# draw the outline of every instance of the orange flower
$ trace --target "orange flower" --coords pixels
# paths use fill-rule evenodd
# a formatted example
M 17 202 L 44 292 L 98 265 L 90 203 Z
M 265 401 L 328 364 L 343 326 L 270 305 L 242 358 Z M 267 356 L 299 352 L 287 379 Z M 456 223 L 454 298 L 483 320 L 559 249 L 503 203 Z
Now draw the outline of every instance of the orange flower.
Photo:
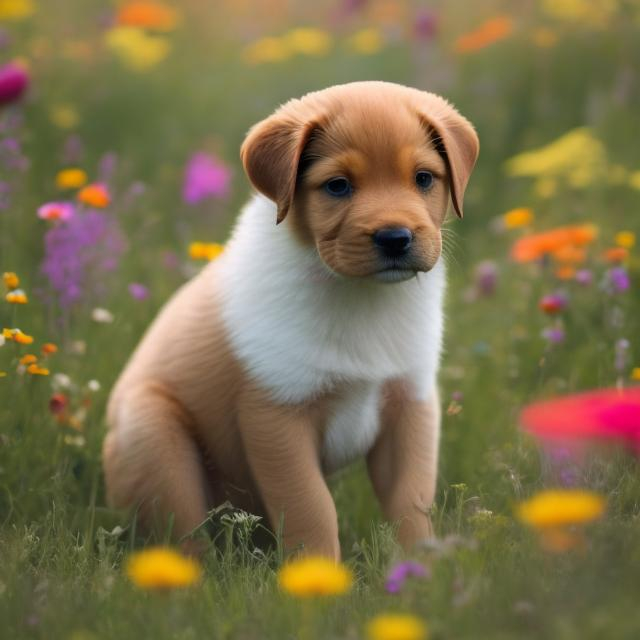
M 50 373 L 48 369 L 41 367 L 36 364 L 32 364 L 27 367 L 27 372 L 32 375 L 39 375 L 46 376 Z
M 23 333 L 19 328 L 12 329 L 4 328 L 2 333 L 3 337 L 7 339 L 24 345 L 33 343 L 34 339 L 33 337 Z
M 507 37 L 512 33 L 514 27 L 512 19 L 505 15 L 499 15 L 484 22 L 477 28 L 459 37 L 454 44 L 454 50 L 458 53 L 466 53 L 476 51 L 486 47 Z
M 592 225 L 577 225 L 573 226 L 561 227 L 549 231 L 525 236 L 512 245 L 511 256 L 516 262 L 530 262 L 538 260 L 544 256 L 561 250 L 566 247 L 580 247 L 590 244 L 597 237 L 597 228 Z
M 46 343 L 42 345 L 41 350 L 43 354 L 47 355 L 55 353 L 58 351 L 58 347 L 55 344 L 51 343 Z
M 18 288 L 19 284 L 19 279 L 15 272 L 5 272 L 3 275 L 3 280 L 5 285 L 7 289 L 12 290 Z
M 28 304 L 28 299 L 25 292 L 20 289 L 16 289 L 7 293 L 5 297 L 6 301 L 13 304 Z
M 628 249 L 624 247 L 619 246 L 617 247 L 613 247 L 608 249 L 603 252 L 602 256 L 604 260 L 610 263 L 621 263 L 626 261 L 629 255 Z
M 573 280 L 577 272 L 575 268 L 571 265 L 562 265 L 555 271 L 555 275 L 558 279 L 563 280 Z
M 586 257 L 586 252 L 584 248 L 578 247 L 572 244 L 563 246 L 552 252 L 552 256 L 556 262 L 566 265 L 572 265 L 585 263 Z
M 154 29 L 161 31 L 171 31 L 176 27 L 179 21 L 179 15 L 174 9 L 164 3 L 152 1 L 138 1 L 136 2 L 130 2 L 121 7 L 116 18 L 117 25 Z
M 26 354 L 19 360 L 20 364 L 25 365 L 29 365 L 33 364 L 37 362 L 37 357 L 33 354 Z
M 92 207 L 101 208 L 107 207 L 111 201 L 109 193 L 105 185 L 101 183 L 92 183 L 83 188 L 77 195 L 77 199 L 82 203 Z

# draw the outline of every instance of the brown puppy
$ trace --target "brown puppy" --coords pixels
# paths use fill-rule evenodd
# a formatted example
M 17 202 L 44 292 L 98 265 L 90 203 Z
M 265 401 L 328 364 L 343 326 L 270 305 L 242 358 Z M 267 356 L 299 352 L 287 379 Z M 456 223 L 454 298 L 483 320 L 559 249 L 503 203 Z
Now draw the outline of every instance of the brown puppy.
M 445 283 L 440 231 L 450 195 L 460 217 L 464 191 L 478 153 L 478 139 L 471 125 L 441 97 L 382 81 L 340 85 L 290 101 L 250 131 L 240 151 L 245 169 L 258 193 L 243 211 L 223 255 L 173 295 L 149 329 L 113 389 L 108 408 L 109 431 L 103 450 L 109 503 L 137 509 L 144 526 L 164 528 L 172 516 L 174 536 L 183 537 L 205 520 L 208 510 L 226 500 L 250 512 L 266 515 L 275 528 L 282 521 L 285 546 L 339 558 L 337 516 L 324 476 L 360 455 L 366 455 L 372 483 L 387 518 L 399 524 L 399 540 L 408 546 L 431 534 L 428 512 L 434 498 L 440 418 L 436 382 L 442 331 L 442 299 Z

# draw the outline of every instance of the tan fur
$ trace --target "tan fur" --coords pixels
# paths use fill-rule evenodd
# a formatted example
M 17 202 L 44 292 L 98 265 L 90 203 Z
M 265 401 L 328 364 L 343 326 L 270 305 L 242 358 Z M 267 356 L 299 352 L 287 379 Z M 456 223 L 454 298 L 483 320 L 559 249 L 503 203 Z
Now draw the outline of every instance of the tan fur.
M 234 353 L 220 315 L 220 301 L 224 291 L 213 262 L 172 297 L 150 327 L 115 386 L 108 405 L 109 430 L 103 452 L 109 504 L 137 510 L 142 525 L 162 531 L 172 517 L 174 537 L 184 537 L 205 519 L 209 509 L 227 499 L 240 508 L 266 516 L 275 529 L 282 522 L 285 545 L 290 549 L 302 544 L 305 551 L 340 558 L 336 511 L 321 468 L 320 447 L 332 401 L 346 390 L 336 389 L 294 406 L 275 403 L 249 376 Z M 469 123 L 437 96 L 395 85 L 339 86 L 292 101 L 250 131 L 240 153 L 253 186 L 278 204 L 278 221 L 288 225 L 300 243 L 316 246 L 322 259 L 334 272 L 353 277 L 369 276 L 377 269 L 371 248 L 371 235 L 382 226 L 409 226 L 419 247 L 416 270 L 429 270 L 441 253 L 440 233 L 450 189 L 456 210 L 461 216 L 463 193 L 477 153 L 477 139 Z M 425 402 L 415 401 L 409 380 L 387 383 L 380 434 L 367 459 L 371 479 L 386 516 L 399 523 L 399 538 L 407 547 L 431 533 L 427 511 L 435 493 L 439 404 L 436 396 Z M 349 177 L 360 192 L 357 205 L 329 205 L 318 188 L 335 174 Z M 428 194 L 417 193 L 413 182 L 416 168 L 429 169 L 440 179 Z M 300 163 L 311 163 L 300 177 Z

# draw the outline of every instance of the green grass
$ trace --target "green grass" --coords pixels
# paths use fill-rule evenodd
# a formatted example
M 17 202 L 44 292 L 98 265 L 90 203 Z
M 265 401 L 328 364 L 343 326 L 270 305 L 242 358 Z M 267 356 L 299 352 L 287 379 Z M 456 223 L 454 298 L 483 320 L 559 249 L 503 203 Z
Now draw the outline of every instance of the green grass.
M 556 21 L 535 9 L 518 9 L 515 33 L 503 41 L 463 57 L 452 52 L 453 39 L 498 12 L 459 1 L 439 7 L 440 32 L 437 41 L 417 42 L 388 29 L 388 44 L 374 56 L 346 52 L 344 38 L 373 19 L 357 15 L 334 28 L 337 45 L 327 56 L 249 67 L 238 55 L 249 34 L 280 33 L 297 24 L 327 25 L 328 3 L 305 9 L 303 3 L 261 25 L 257 18 L 189 3 L 168 59 L 144 75 L 125 70 L 100 44 L 103 3 L 67 0 L 50 9 L 44 1 L 33 19 L 9 27 L 12 43 L 4 54 L 29 58 L 34 86 L 24 105 L 0 112 L 0 123 L 19 113 L 24 123 L 7 133 L 20 139 L 31 167 L 23 173 L 3 169 L 0 179 L 12 185 L 11 205 L 0 213 L 0 271 L 17 271 L 32 301 L 26 307 L 0 306 L 0 322 L 61 346 L 51 361 L 51 371 L 72 377 L 74 410 L 87 400 L 80 448 L 64 441 L 78 432 L 56 423 L 48 408 L 52 379 L 17 374 L 17 358 L 30 349 L 6 343 L 0 353 L 0 431 L 0 637 L 86 640 L 112 638 L 295 638 L 304 629 L 315 638 L 360 638 L 368 618 L 383 611 L 408 611 L 426 619 L 433 638 L 637 638 L 640 484 L 637 462 L 621 451 L 589 450 L 576 471 L 580 485 L 602 492 L 609 501 L 606 519 L 587 529 L 587 548 L 558 555 L 542 551 L 535 537 L 513 518 L 513 505 L 519 500 L 560 480 L 543 449 L 517 429 L 521 407 L 540 398 L 628 381 L 631 367 L 640 365 L 639 263 L 632 251 L 630 291 L 612 297 L 599 287 L 608 267 L 597 258 L 622 228 L 640 233 L 638 190 L 609 181 L 614 165 L 640 170 L 635 142 L 640 132 L 640 86 L 634 73 L 640 60 L 640 25 L 633 3 L 622 3 L 606 29 Z M 435 521 L 439 542 L 412 555 L 430 568 L 429 579 L 410 582 L 399 596 L 386 595 L 383 582 L 390 565 L 404 557 L 381 518 L 361 464 L 343 471 L 330 481 L 340 518 L 342 554 L 357 576 L 351 594 L 306 607 L 277 590 L 276 573 L 282 555 L 278 547 L 261 556 L 243 544 L 213 546 L 206 556 L 203 584 L 183 592 L 156 594 L 137 590 L 123 574 L 123 558 L 141 544 L 126 517 L 106 509 L 100 456 L 107 391 L 160 304 L 199 266 L 189 261 L 186 248 L 190 240 L 224 241 L 249 190 L 238 160 L 238 148 L 248 127 L 290 97 L 339 82 L 377 77 L 444 93 L 477 126 L 483 150 L 465 202 L 465 220 L 450 222 L 446 347 L 440 381 L 445 411 L 454 391 L 464 393 L 460 411 L 445 412 Z M 84 143 L 82 165 L 93 177 L 105 152 L 118 154 L 113 189 L 121 196 L 133 181 L 144 181 L 147 190 L 127 209 L 113 207 L 129 245 L 117 271 L 101 279 L 106 291 L 67 313 L 41 300 L 36 291 L 48 289 L 40 272 L 45 224 L 34 216 L 37 206 L 57 196 L 53 183 L 68 132 L 51 125 L 50 110 L 56 104 L 72 104 L 81 118 L 74 130 Z M 591 288 L 556 281 L 552 269 L 512 264 L 508 249 L 520 232 L 494 233 L 492 219 L 515 206 L 532 206 L 536 231 L 574 222 L 597 223 L 601 234 L 588 259 L 596 277 Z M 562 181 L 552 198 L 541 198 L 530 179 L 507 177 L 503 163 L 516 153 L 544 145 L 578 126 L 588 126 L 607 148 L 608 163 L 588 187 L 575 190 Z M 235 169 L 230 200 L 188 209 L 179 196 L 185 158 L 200 147 L 215 151 Z M 537 309 L 538 298 L 559 288 L 567 291 L 571 300 L 564 317 L 567 341 L 551 348 L 539 334 L 550 321 Z M 474 264 L 486 258 L 496 262 L 499 277 L 496 295 L 468 303 L 463 294 L 472 282 Z M 559 39 L 551 48 L 536 48 L 530 37 L 538 27 L 551 28 Z M 69 60 L 63 44 L 83 40 L 94 53 L 86 60 Z M 622 370 L 615 369 L 615 343 L 622 338 L 632 341 Z M 152 295 L 141 303 L 130 298 L 126 285 L 144 281 Z M 98 304 L 116 316 L 112 325 L 92 322 L 91 309 Z M 167 250 L 178 255 L 178 269 L 162 266 Z M 97 393 L 85 390 L 92 378 L 102 385 Z

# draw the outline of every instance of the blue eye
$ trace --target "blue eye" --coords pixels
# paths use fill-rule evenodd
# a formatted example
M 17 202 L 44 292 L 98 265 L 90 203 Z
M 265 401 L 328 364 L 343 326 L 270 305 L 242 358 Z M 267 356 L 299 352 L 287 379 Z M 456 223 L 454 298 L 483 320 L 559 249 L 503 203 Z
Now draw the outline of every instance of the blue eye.
M 419 189 L 426 191 L 432 187 L 434 182 L 434 177 L 432 173 L 428 171 L 418 171 L 415 176 L 415 182 Z
M 325 183 L 325 189 L 327 193 L 333 197 L 340 198 L 348 196 L 352 193 L 352 186 L 348 179 L 344 177 L 337 177 L 329 180 Z

